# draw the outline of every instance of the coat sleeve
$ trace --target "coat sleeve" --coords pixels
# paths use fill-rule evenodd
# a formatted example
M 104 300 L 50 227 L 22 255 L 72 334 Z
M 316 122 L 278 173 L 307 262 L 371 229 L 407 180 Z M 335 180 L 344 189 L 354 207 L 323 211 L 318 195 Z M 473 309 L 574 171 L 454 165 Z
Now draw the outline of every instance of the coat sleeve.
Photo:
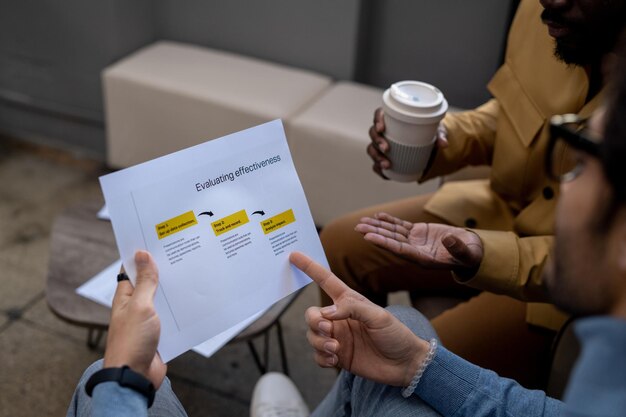
M 445 148 L 436 150 L 427 169 L 420 182 L 439 176 L 454 172 L 468 165 L 491 165 L 496 128 L 499 110 L 499 104 L 496 99 L 492 99 L 474 110 L 457 113 L 449 113 L 442 123 L 446 126 L 449 146 Z
M 129 388 L 122 387 L 116 382 L 105 382 L 97 385 L 94 389 L 92 399 L 92 417 L 139 417 L 148 416 L 147 400 L 145 396 Z
M 468 279 L 462 278 L 455 274 L 457 280 L 469 286 L 499 294 L 507 295 L 522 300 L 532 302 L 550 302 L 543 286 L 542 273 L 552 254 L 553 236 L 543 236 L 521 237 L 512 232 L 477 230 L 471 230 L 479 235 L 483 244 L 484 253 L 482 262 L 476 274 Z

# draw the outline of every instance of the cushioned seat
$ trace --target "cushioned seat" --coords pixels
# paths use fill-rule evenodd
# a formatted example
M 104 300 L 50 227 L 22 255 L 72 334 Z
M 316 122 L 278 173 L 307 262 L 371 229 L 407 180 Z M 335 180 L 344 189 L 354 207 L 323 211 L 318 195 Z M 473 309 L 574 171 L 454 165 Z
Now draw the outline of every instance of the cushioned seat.
M 331 83 L 330 78 L 310 72 L 233 54 L 190 45 L 161 41 L 146 47 L 105 69 L 103 75 L 107 124 L 107 162 L 114 167 L 125 167 L 212 139 L 279 118 L 286 119 L 316 99 Z
M 349 82 L 338 82 L 329 89 L 310 106 L 286 122 L 286 131 L 292 155 L 316 223 L 321 226 L 342 214 L 376 204 L 435 191 L 440 182 L 433 181 L 420 185 L 416 183 L 399 183 L 382 179 L 372 172 L 372 161 L 366 153 L 366 146 L 370 142 L 368 131 L 372 123 L 374 110 L 382 105 L 382 89 Z

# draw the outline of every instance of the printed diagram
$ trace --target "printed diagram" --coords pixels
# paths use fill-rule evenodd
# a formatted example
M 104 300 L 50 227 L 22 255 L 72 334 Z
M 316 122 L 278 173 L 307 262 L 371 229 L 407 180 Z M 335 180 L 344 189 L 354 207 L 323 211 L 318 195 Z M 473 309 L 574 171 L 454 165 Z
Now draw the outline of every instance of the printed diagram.
M 190 211 L 156 225 L 156 230 L 159 241 L 160 240 L 171 235 L 179 232 L 190 227 L 198 224 L 197 220 L 193 211 Z
M 210 227 L 216 238 L 225 235 L 218 240 L 228 259 L 236 255 L 242 249 L 253 244 L 253 231 L 238 229 L 244 226 L 252 224 L 245 208 L 211 222 Z M 270 245 L 274 255 L 278 255 L 284 252 L 287 247 L 297 242 L 297 231 L 275 233 L 284 227 L 297 221 L 292 208 L 271 217 L 261 220 L 258 224 Z M 193 211 L 187 212 L 159 224 L 155 226 L 158 239 L 160 240 L 199 224 L 198 219 L 201 215 L 211 219 L 217 215 L 212 210 L 200 211 L 197 217 Z M 182 260 L 185 255 L 201 248 L 200 235 L 196 233 L 190 237 L 183 237 L 164 244 L 165 254 L 172 265 Z M 254 210 L 250 216 L 265 217 L 265 210 Z
M 216 237 L 217 236 L 235 229 L 248 223 L 249 219 L 245 210 L 242 210 L 225 217 L 210 224 L 211 225 Z

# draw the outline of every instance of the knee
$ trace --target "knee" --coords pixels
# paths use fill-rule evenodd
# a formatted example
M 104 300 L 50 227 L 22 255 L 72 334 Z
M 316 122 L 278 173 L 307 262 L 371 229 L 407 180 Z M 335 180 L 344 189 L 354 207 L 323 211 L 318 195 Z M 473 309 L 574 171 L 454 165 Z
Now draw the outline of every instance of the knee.
M 343 241 L 354 233 L 354 228 L 356 225 L 351 219 L 342 217 L 332 221 L 323 227 L 320 233 L 320 239 L 328 257 L 341 250 L 344 249 L 342 243 Z
M 434 338 L 439 340 L 437 335 L 429 320 L 417 310 L 411 307 L 399 305 L 387 306 L 386 309 L 387 310 L 409 328 L 418 336 L 423 339 L 428 340 Z

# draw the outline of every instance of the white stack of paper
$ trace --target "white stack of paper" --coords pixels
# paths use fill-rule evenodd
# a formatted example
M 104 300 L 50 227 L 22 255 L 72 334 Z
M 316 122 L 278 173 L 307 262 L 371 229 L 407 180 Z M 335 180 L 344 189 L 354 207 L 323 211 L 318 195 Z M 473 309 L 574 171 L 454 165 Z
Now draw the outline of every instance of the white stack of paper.
M 106 268 L 89 280 L 84 284 L 76 289 L 77 293 L 82 296 L 107 307 L 111 308 L 117 284 L 116 277 L 120 270 L 122 260 L 118 260 Z M 243 330 L 260 317 L 266 311 L 262 311 L 236 325 L 199 345 L 195 346 L 192 350 L 201 355 L 207 358 L 211 356 Z
M 160 285 L 155 297 L 155 305 L 161 321 L 160 355 L 166 362 L 191 348 L 240 324 L 311 281 L 308 277 L 288 262 L 289 253 L 296 250 L 304 252 L 323 265 L 328 265 L 289 151 L 281 122 L 277 120 L 156 159 L 100 178 L 101 184 L 123 263 L 132 282 L 135 277 L 134 253 L 140 249 L 148 250 L 156 260 L 159 270 Z

